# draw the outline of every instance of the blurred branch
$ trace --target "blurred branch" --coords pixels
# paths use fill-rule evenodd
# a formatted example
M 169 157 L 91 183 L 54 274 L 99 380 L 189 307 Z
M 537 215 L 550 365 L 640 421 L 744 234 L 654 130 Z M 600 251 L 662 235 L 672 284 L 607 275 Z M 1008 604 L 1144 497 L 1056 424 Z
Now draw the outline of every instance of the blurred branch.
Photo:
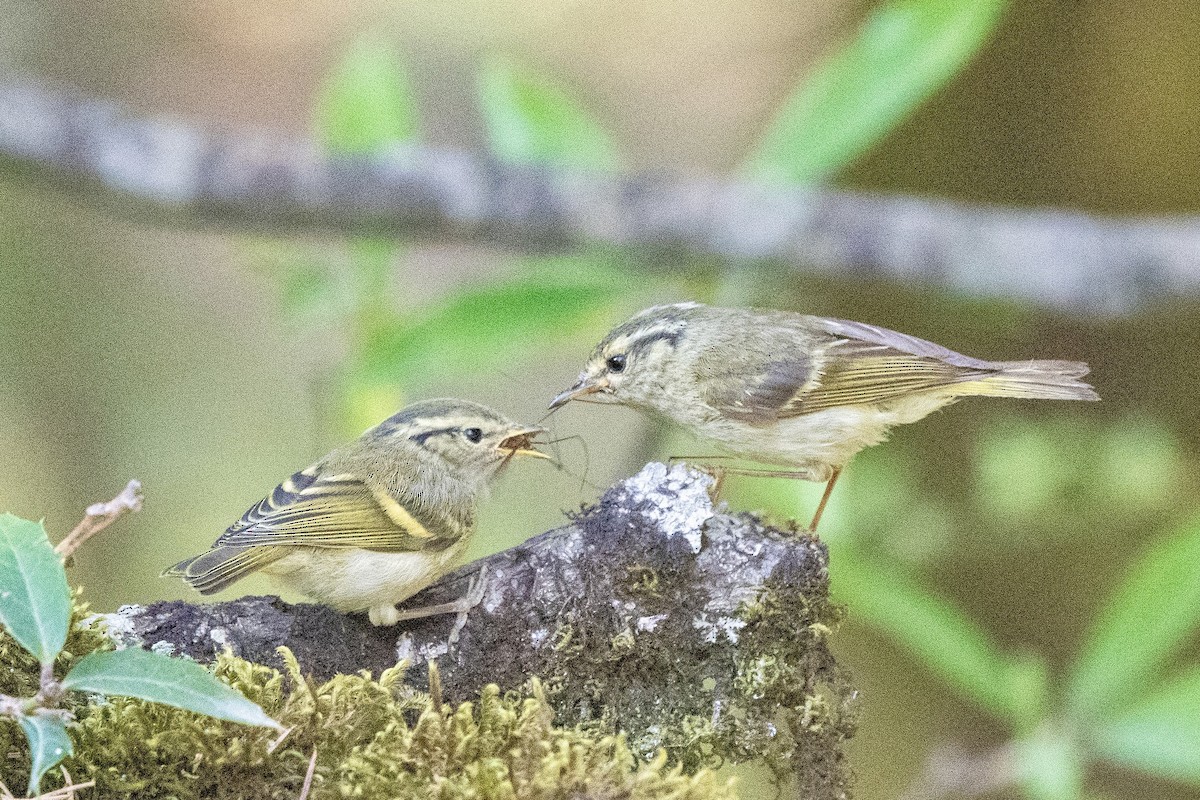
M 961 744 L 949 743 L 935 748 L 928 756 L 923 770 L 901 796 L 900 800 L 944 800 L 948 798 L 972 798 L 992 794 L 1017 783 L 1017 769 L 1011 747 L 1005 746 L 980 753 L 970 753 Z
M 571 524 L 460 569 L 407 602 L 417 608 L 460 598 L 482 566 L 487 568 L 482 600 L 468 613 L 456 643 L 448 642 L 455 615 L 414 620 L 389 628 L 372 627 L 362 615 L 344 615 L 324 606 L 287 604 L 274 597 L 249 597 L 229 602 L 196 605 L 177 601 L 125 607 L 107 618 L 108 629 L 120 642 L 210 661 L 226 647 L 247 660 L 282 666 L 276 647 L 290 647 L 305 672 L 319 678 L 366 669 L 377 673 L 404 658 L 414 665 L 408 680 L 416 686 L 428 681 L 428 662 L 436 658 L 442 698 L 453 703 L 469 700 L 487 683 L 515 690 L 537 675 L 549 689 L 549 699 L 564 724 L 603 721 L 624 733 L 635 750 L 650 757 L 660 748 L 692 768 L 713 757 L 740 760 L 762 756 L 796 771 L 803 798 L 844 797 L 841 743 L 850 735 L 852 691 L 825 644 L 837 613 L 828 602 L 828 566 L 825 548 L 809 536 L 770 529 L 750 516 L 717 514 L 707 493 L 711 479 L 687 468 L 650 464 L 635 476 L 609 489 L 596 505 L 575 516 Z
M 647 256 L 709 256 L 778 262 L 794 268 L 854 277 L 872 276 L 927 283 L 970 294 L 1020 298 L 1078 311 L 1128 311 L 1148 300 L 1195 294 L 1200 287 L 1200 218 L 1107 219 L 1070 211 L 981 207 L 925 199 L 647 175 L 618 176 L 507 165 L 482 156 L 412 146 L 371 161 L 325 157 L 314 142 L 261 132 L 217 132 L 162 118 L 138 117 L 112 104 L 29 83 L 0 84 L 0 162 L 38 177 L 57 176 L 71 189 L 97 187 L 127 211 L 155 216 L 173 225 L 221 223 L 268 231 L 324 229 L 346 233 L 443 238 L 540 250 L 599 243 L 644 249 Z
M 89 539 L 128 513 L 140 511 L 143 503 L 142 486 L 139 480 L 131 480 L 122 491 L 110 501 L 94 503 L 86 509 L 85 516 L 55 548 L 56 552 L 63 556 L 69 563 L 75 551 Z

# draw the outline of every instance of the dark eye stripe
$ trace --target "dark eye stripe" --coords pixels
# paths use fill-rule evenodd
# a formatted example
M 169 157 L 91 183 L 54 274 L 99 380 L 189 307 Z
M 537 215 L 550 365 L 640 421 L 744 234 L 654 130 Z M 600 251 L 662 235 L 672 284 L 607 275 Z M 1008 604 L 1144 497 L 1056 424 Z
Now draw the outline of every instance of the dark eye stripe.
M 436 429 L 423 432 L 410 436 L 410 440 L 418 443 L 424 445 L 429 438 L 436 435 L 448 434 L 457 432 L 460 428 L 456 427 L 447 427 L 449 428 Z
M 679 342 L 683 335 L 683 330 L 667 328 L 660 328 L 644 335 L 631 342 L 630 349 L 643 349 L 648 347 L 656 341 L 666 341 L 672 348 L 677 347 Z

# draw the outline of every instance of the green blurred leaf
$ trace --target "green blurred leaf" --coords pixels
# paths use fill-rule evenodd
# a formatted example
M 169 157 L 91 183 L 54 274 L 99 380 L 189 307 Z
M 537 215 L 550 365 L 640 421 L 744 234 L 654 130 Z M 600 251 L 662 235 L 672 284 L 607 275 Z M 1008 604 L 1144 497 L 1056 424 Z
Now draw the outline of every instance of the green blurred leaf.
M 419 318 L 399 321 L 380 328 L 364 350 L 361 379 L 371 382 L 399 382 L 408 389 L 442 379 L 448 373 L 478 371 L 498 372 L 519 381 L 519 374 L 504 372 L 515 368 L 515 362 L 522 354 L 542 351 L 552 342 L 568 340 L 583 330 L 596 329 L 597 335 L 609 320 L 612 303 L 627 291 L 628 275 L 604 269 L 599 265 L 576 270 L 565 259 L 557 266 L 507 280 L 477 285 L 459 292 Z
M 616 150 L 609 137 L 584 109 L 564 92 L 529 71 L 503 61 L 491 61 L 482 66 L 478 80 L 479 98 L 492 150 L 501 160 L 519 164 L 540 164 L 575 167 L 606 171 L 615 170 L 619 164 Z
M 1147 698 L 1099 727 L 1093 734 L 1090 743 L 1096 754 L 1107 761 L 1161 777 L 1200 785 L 1200 667 L 1194 667 L 1191 671 L 1161 687 Z
M 1178 443 L 1169 429 L 1156 421 L 1144 418 L 1131 418 L 1111 426 L 1097 443 L 1100 447 L 1099 457 L 1093 461 L 1097 469 L 1097 477 L 1089 483 L 1096 500 L 1118 513 L 1132 515 L 1169 504 L 1178 491 L 1180 477 L 1183 471 Z
M 53 661 L 65 643 L 71 616 L 71 596 L 62 562 L 50 543 L 41 522 L 33 522 L 5 513 L 0 515 L 0 621 L 18 643 L 45 664 Z
M 1195 519 L 1177 535 L 1158 542 L 1133 568 L 1098 619 L 1072 674 L 1068 697 L 1070 710 L 1080 719 L 1108 718 L 1137 698 L 1153 684 L 1166 659 L 1195 631 L 1200 618 L 1200 519 Z
M 245 724 L 281 729 L 279 723 L 267 716 L 261 708 L 221 681 L 197 663 L 136 649 L 128 649 L 110 652 L 93 652 L 80 659 L 62 682 L 65 689 L 138 698 L 196 712 L 218 719 Z
M 855 38 L 826 63 L 816 69 L 786 101 L 747 166 L 749 176 L 758 180 L 809 184 L 822 181 L 876 143 L 968 62 L 988 37 L 1007 4 L 1006 0 L 891 0 L 871 13 Z
M 283 270 L 280 277 L 281 304 L 285 312 L 294 315 L 306 315 L 318 310 L 327 308 L 336 291 L 336 285 L 327 268 L 313 260 L 298 260 L 291 263 L 290 268 Z
M 1083 756 L 1075 739 L 1068 733 L 1044 724 L 1027 738 L 1014 742 L 1018 777 L 1026 796 L 1035 800 L 1077 800 L 1083 794 L 1084 767 Z
M 21 715 L 17 719 L 30 744 L 32 766 L 27 796 L 34 797 L 40 793 L 40 779 L 52 768 L 65 758 L 73 755 L 73 744 L 67 732 L 64 720 L 58 716 L 46 714 Z
M 318 138 L 329 151 L 339 154 L 364 155 L 375 153 L 397 143 L 413 139 L 417 133 L 417 112 L 402 64 L 392 48 L 371 39 L 362 39 L 352 44 L 338 66 L 332 71 L 318 98 L 315 116 L 315 127 Z
M 1014 726 L 1015 730 L 1027 730 L 1043 715 L 1047 694 L 1045 665 L 1040 660 L 1012 657 L 1001 653 L 983 632 L 957 608 L 908 577 L 881 564 L 874 564 L 850 549 L 842 549 L 833 563 L 831 584 L 835 598 L 846 605 L 852 618 L 858 618 L 879 629 L 918 657 L 924 664 L 967 698 Z
M 1029 521 L 1046 514 L 1054 502 L 1068 494 L 1067 487 L 1074 481 L 1079 462 L 1059 445 L 1067 438 L 1051 426 L 1014 419 L 1009 423 L 995 425 L 979 443 L 976 464 L 979 500 L 990 514 L 1006 517 L 1011 521 Z

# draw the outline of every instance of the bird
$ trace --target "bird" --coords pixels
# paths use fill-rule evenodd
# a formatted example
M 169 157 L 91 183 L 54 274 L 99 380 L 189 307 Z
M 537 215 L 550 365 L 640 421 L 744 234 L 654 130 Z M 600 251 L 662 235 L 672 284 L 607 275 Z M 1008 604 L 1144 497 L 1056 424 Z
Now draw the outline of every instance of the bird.
M 866 323 L 775 310 L 711 307 L 694 301 L 647 308 L 611 330 L 594 348 L 575 384 L 552 399 L 552 411 L 573 400 L 615 403 L 661 415 L 735 456 L 787 468 L 763 473 L 826 482 L 825 490 L 809 527 L 814 533 L 840 472 L 855 454 L 886 439 L 890 428 L 919 420 L 935 410 L 968 396 L 981 396 L 1096 401 L 1100 395 L 1080 378 L 1090 372 L 1087 363 L 1062 360 L 989 361 L 966 356 L 924 339 Z
M 170 567 L 165 574 L 179 577 L 203 594 L 213 593 L 258 570 L 318 601 L 346 613 L 366 610 L 371 624 L 386 627 L 402 620 L 469 610 L 478 599 L 462 598 L 458 602 L 401 611 L 395 606 L 443 575 L 462 554 L 476 526 L 476 506 L 487 496 L 492 479 L 516 456 L 547 458 L 532 441 L 544 428 L 516 423 L 485 406 L 464 400 L 440 398 L 411 404 L 364 432 L 357 440 L 337 449 L 283 481 L 228 528 L 207 551 Z

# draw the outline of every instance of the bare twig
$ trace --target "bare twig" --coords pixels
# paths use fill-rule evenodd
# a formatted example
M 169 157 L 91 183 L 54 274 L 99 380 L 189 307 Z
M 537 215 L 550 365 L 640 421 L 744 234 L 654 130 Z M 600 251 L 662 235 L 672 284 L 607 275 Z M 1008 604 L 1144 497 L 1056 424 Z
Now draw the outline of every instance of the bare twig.
M 74 800 L 76 790 L 95 787 L 95 781 L 92 780 L 77 784 L 70 783 L 57 789 L 41 794 L 32 800 Z
M 56 798 L 56 800 L 75 800 L 75 791 L 81 789 L 94 787 L 95 783 L 94 780 L 76 784 L 68 772 L 65 767 L 60 766 L 60 770 L 64 778 L 65 784 L 58 792 L 68 792 L 67 796 L 60 798 Z
M 39 706 L 51 708 L 57 704 L 63 693 L 62 685 L 55 679 L 52 660 L 41 664 L 39 691 L 35 699 Z
M 27 701 L 16 697 L 0 694 L 0 716 L 18 717 L 24 713 Z
M 315 772 L 318 754 L 316 748 L 314 747 L 308 766 L 300 794 L 297 800 L 307 800 L 312 784 Z
M 1066 210 L 983 207 L 929 199 L 788 186 L 768 187 L 727 180 L 647 175 L 603 175 L 502 164 L 483 156 L 412 146 L 369 160 L 328 158 L 313 141 L 262 132 L 217 132 L 163 118 L 138 117 L 111 103 L 27 83 L 0 84 L 0 163 L 68 184 L 73 189 L 98 188 L 122 210 L 180 226 L 222 224 L 270 231 L 314 229 L 474 242 L 538 251 L 599 243 L 635 249 L 661 267 L 693 264 L 696 256 L 759 261 L 837 276 L 889 278 L 983 296 L 1011 297 L 1082 311 L 1129 311 L 1148 300 L 1198 293 L 1200 282 L 1200 218 L 1111 219 Z
M 901 800 L 939 800 L 950 797 L 979 797 L 1013 785 L 1016 780 L 1016 771 L 1011 747 L 1006 745 L 979 753 L 971 753 L 960 745 L 951 743 L 937 747 L 928 756 L 923 770 L 901 796 Z
M 110 501 L 93 504 L 86 509 L 86 515 L 64 539 L 54 549 L 66 559 L 70 559 L 74 552 L 87 540 L 107 527 L 127 513 L 140 511 L 143 501 L 141 482 L 135 479 L 130 481 L 122 491 Z
M 74 800 L 76 791 L 80 789 L 91 788 L 95 786 L 95 780 L 88 781 L 81 783 L 73 783 L 69 774 L 64 768 L 60 768 L 64 776 L 66 783 L 63 787 L 39 795 L 31 800 Z M 6 784 L 0 779 L 0 800 L 18 800 Z

